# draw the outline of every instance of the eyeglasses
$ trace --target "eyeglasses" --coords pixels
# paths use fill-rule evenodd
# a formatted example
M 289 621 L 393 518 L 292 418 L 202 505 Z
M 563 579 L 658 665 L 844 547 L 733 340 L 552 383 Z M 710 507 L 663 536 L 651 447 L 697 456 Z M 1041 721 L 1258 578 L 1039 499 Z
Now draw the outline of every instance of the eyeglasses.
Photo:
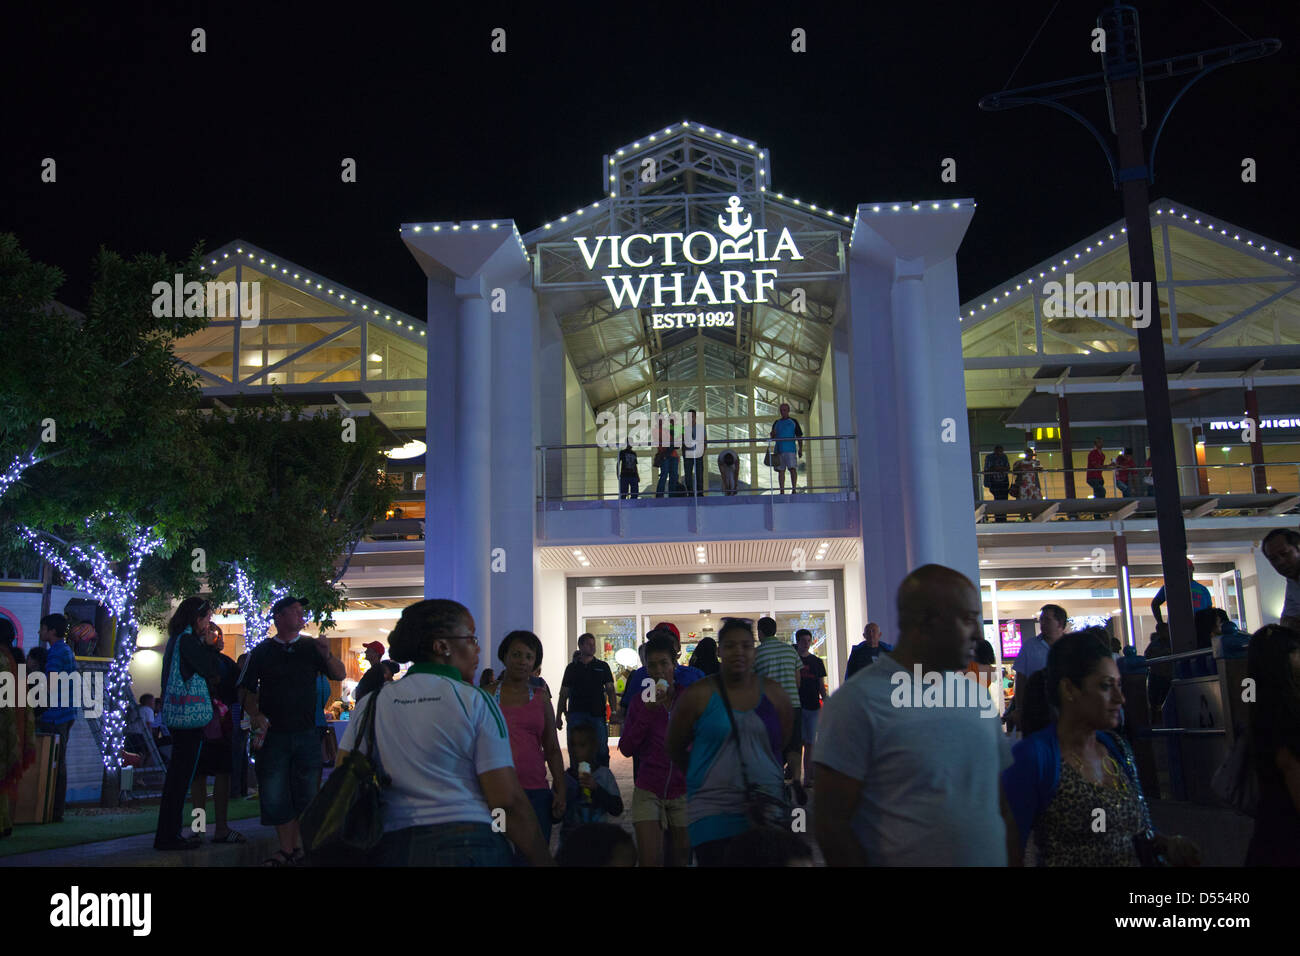
M 479 646 L 479 642 L 476 635 L 452 635 L 443 639 L 461 639 L 471 641 L 477 646 Z

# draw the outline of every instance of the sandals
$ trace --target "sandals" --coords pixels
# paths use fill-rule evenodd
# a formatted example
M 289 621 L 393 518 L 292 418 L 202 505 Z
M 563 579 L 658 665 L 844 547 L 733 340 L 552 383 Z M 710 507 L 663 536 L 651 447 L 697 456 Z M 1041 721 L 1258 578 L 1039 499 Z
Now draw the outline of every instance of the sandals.
M 279 850 L 260 865 L 264 867 L 292 867 L 305 865 L 306 855 L 300 847 L 289 854 L 285 854 L 283 850 Z
M 232 829 L 228 829 L 224 836 L 214 837 L 211 842 L 215 844 L 238 844 L 248 842 L 247 838 L 241 833 Z

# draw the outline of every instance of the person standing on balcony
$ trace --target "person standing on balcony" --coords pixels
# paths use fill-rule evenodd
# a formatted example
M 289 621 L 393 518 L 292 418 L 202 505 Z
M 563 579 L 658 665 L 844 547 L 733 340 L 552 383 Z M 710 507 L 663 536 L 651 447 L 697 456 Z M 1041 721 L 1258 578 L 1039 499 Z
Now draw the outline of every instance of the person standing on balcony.
M 1293 529 L 1280 528 L 1272 531 L 1262 540 L 1262 551 L 1274 568 L 1286 581 L 1285 597 L 1279 623 L 1283 626 L 1300 632 L 1300 534 Z
M 780 408 L 781 417 L 773 423 L 770 434 L 770 438 L 777 439 L 773 452 L 773 466 L 777 471 L 781 494 L 785 494 L 785 471 L 789 471 L 791 482 L 791 494 L 795 494 L 797 483 L 797 459 L 803 456 L 803 434 L 798 422 L 790 416 L 790 407 L 788 403 L 781 403 Z
M 1042 500 L 1043 495 L 1040 483 L 1041 464 L 1037 458 L 1035 450 L 1030 446 L 1026 452 L 1025 457 L 1017 461 L 1013 469 L 1016 479 L 1017 498 L 1022 501 L 1029 500 Z M 1024 514 L 1021 520 L 1031 520 L 1032 515 Z
M 626 447 L 618 454 L 619 498 L 624 499 L 630 497 L 632 501 L 638 499 L 639 483 L 639 473 L 636 453 L 633 449 L 631 440 L 629 437 Z
M 661 432 L 660 442 L 664 442 L 658 447 L 653 464 L 660 469 L 655 495 L 656 499 L 664 497 L 666 488 L 668 496 L 675 495 L 679 481 L 679 455 L 672 425 L 666 427 L 666 442 Z
M 1010 481 L 1009 474 L 1010 466 L 1002 445 L 996 445 L 993 451 L 985 457 L 983 469 L 983 486 L 988 489 L 995 500 L 1004 501 L 1008 499 L 1010 494 Z M 1005 523 L 1007 518 L 1006 514 L 999 514 L 993 518 L 997 522 Z
M 1125 447 L 1123 451 L 1114 461 L 1115 469 L 1115 480 L 1116 488 L 1123 498 L 1138 497 L 1137 474 L 1136 461 L 1131 447 Z
M 685 468 L 685 486 L 688 495 L 702 496 L 706 489 L 704 457 L 706 439 L 704 426 L 697 422 L 697 413 L 694 408 L 687 411 L 687 420 L 684 426 L 683 445 Z
M 1103 450 L 1103 440 L 1100 436 L 1094 439 L 1094 446 L 1089 452 L 1087 458 L 1088 469 L 1086 473 L 1086 481 L 1093 491 L 1094 498 L 1103 500 L 1106 496 L 1105 483 L 1102 470 L 1106 465 L 1105 454 Z M 1095 517 L 1101 518 L 1101 514 Z

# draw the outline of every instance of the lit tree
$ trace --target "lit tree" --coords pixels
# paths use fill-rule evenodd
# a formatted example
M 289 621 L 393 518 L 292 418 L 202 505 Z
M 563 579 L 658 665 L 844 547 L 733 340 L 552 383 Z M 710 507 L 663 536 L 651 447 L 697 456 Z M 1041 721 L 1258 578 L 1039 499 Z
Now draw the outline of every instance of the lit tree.
M 234 562 L 231 566 L 234 574 L 238 605 L 245 622 L 244 633 L 244 645 L 246 651 L 250 651 L 267 637 L 272 623 L 269 607 L 289 593 L 289 588 L 282 586 L 271 587 L 267 600 L 263 600 L 258 590 L 238 562 Z
M 70 585 L 104 604 L 117 620 L 117 643 L 105 684 L 104 710 L 101 720 L 101 756 L 107 775 L 115 781 L 122 765 L 121 756 L 126 734 L 126 717 L 134 697 L 128 667 L 135 652 L 139 626 L 136 611 L 137 592 L 141 561 L 165 542 L 153 530 L 132 526 L 127 533 L 125 572 L 119 575 L 115 562 L 103 550 L 65 541 L 53 535 L 22 526 L 18 530 L 20 535 L 43 559 L 56 567 Z M 90 516 L 83 522 L 87 531 L 94 532 L 97 522 Z M 66 558 L 54 544 L 62 546 L 72 558 Z

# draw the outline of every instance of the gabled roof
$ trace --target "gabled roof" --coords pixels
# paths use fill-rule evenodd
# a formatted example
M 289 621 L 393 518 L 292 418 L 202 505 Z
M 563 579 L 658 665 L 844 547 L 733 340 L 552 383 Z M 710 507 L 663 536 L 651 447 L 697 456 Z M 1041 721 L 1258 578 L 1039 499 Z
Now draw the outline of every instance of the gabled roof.
M 1183 262 L 1175 262 L 1175 280 L 1180 279 L 1179 264 L 1190 270 L 1199 266 L 1208 278 L 1253 278 L 1259 283 L 1300 280 L 1299 251 L 1169 199 L 1151 202 L 1152 233 L 1157 252 L 1157 281 L 1166 280 L 1162 229 L 1168 227 L 1197 242 L 1178 253 Z M 1034 289 L 1041 291 L 1043 283 L 1058 279 L 1067 271 L 1077 272 L 1103 262 L 1109 271 L 1108 281 L 1127 281 L 1131 276 L 1128 270 L 1126 227 L 1121 218 L 1100 230 L 961 305 L 960 316 L 965 334 L 1016 304 L 1030 300 Z
M 1156 282 L 1170 374 L 1189 378 L 1210 370 L 1237 375 L 1300 366 L 1300 251 L 1175 201 L 1164 198 L 1151 203 L 1152 239 L 1156 262 Z M 1047 283 L 1066 284 L 1067 272 L 1075 283 L 1130 283 L 1131 277 L 1125 221 L 1119 219 L 960 306 L 968 401 L 972 408 L 1017 405 L 1037 378 L 1106 378 L 1115 367 L 1132 376 L 1137 364 L 1137 332 L 1130 318 L 1099 316 L 1046 316 L 1042 307 Z
M 215 249 L 206 255 L 207 263 L 202 267 L 207 271 L 220 272 L 238 262 L 315 298 L 327 300 L 345 314 L 372 320 L 382 318 L 385 323 L 391 323 L 396 334 L 402 334 L 403 329 L 417 337 L 425 334 L 427 327 L 425 320 L 389 306 L 245 240 L 235 239 Z
M 202 269 L 218 283 L 255 283 L 261 312 L 254 324 L 240 310 L 240 317 L 217 315 L 205 328 L 176 342 L 172 349 L 178 361 L 199 375 L 204 393 L 211 398 L 242 394 L 253 396 L 279 388 L 304 400 L 349 394 L 348 404 L 357 405 L 362 395 L 370 411 L 394 431 L 419 430 L 424 427 L 425 401 L 418 393 L 426 387 L 426 322 L 244 240 L 234 240 L 207 254 Z

